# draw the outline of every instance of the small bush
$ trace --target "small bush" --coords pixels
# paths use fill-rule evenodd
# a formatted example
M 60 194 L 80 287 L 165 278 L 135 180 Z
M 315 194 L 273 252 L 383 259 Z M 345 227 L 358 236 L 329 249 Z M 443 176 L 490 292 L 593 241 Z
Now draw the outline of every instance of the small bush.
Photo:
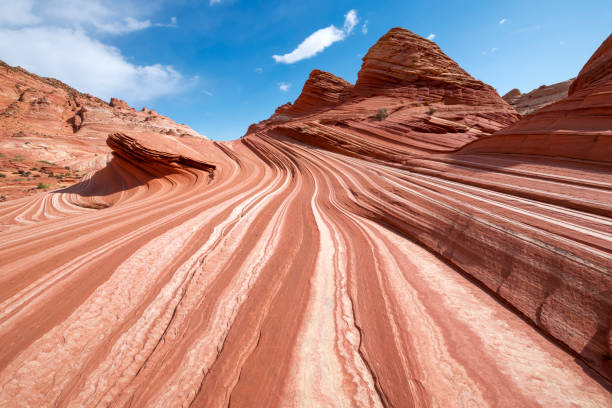
M 382 108 L 377 110 L 376 118 L 380 121 L 385 120 L 389 115 L 389 114 L 386 108 Z
M 6 175 L 4 173 L 0 173 L 0 178 L 6 178 Z
M 40 163 L 49 165 L 53 166 L 56 164 L 45 160 L 39 160 L 38 162 Z
M 4 201 L 6 200 L 6 196 L 4 195 L 0 195 L 0 201 Z
M 70 170 L 70 166 L 64 166 L 64 169 L 69 170 Z
M 18 155 L 14 157 L 13 160 L 16 161 L 23 161 L 25 158 L 22 156 Z
M 49 186 L 41 182 L 39 182 L 37 186 L 37 189 L 45 189 L 49 187 Z
M 21 178 L 17 178 L 12 181 L 17 182 L 21 182 L 25 180 L 26 179 Z
M 435 109 L 431 107 L 430 106 L 428 113 L 429 115 L 433 115 L 436 111 L 436 109 Z

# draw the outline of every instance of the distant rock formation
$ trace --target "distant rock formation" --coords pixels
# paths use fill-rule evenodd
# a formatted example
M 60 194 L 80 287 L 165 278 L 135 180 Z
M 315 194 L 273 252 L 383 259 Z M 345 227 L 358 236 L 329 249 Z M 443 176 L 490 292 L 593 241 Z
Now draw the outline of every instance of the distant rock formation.
M 295 104 L 282 106 L 268 119 L 250 127 L 247 134 L 273 129 L 300 140 L 343 152 L 361 156 L 363 151 L 369 151 L 368 155 L 383 159 L 403 160 L 407 157 L 425 152 L 451 151 L 474 139 L 492 134 L 518 120 L 519 114 L 501 98 L 492 87 L 473 78 L 442 52 L 436 44 L 402 28 L 393 28 L 379 40 L 366 54 L 355 87 L 331 74 L 316 70 L 311 74 Z M 312 108 L 317 103 L 321 103 L 322 110 Z M 331 139 L 329 133 L 334 129 L 338 130 Z
M 58 80 L 39 77 L 19 67 L 12 67 L 0 61 L 0 152 L 0 172 L 5 175 L 1 195 L 8 199 L 15 198 L 39 192 L 38 186 L 58 187 L 73 182 L 74 177 L 56 178 L 40 172 L 40 162 L 51 162 L 63 167 L 71 167 L 71 176 L 81 175 L 86 171 L 104 166 L 110 151 L 104 142 L 110 132 L 134 131 L 170 134 L 179 136 L 204 137 L 187 126 L 178 124 L 168 118 L 146 109 L 139 113 L 122 100 L 112 97 L 109 103 L 88 94 L 81 93 Z M 30 177 L 23 177 L 19 174 L 12 174 L 20 170 L 31 171 Z
M 513 89 L 502 97 L 505 101 L 515 108 L 520 114 L 524 116 L 535 112 L 541 108 L 563 99 L 568 95 L 568 91 L 574 79 L 573 77 L 572 79 L 551 85 L 543 85 L 525 94 L 522 94 L 519 89 Z

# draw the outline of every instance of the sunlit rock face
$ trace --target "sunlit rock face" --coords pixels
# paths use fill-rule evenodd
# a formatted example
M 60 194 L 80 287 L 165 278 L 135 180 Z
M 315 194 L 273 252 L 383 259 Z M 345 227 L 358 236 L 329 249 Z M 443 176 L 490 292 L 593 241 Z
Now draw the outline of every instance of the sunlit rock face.
M 611 278 L 611 164 L 588 146 L 609 149 L 612 107 L 604 102 L 611 83 L 599 50 L 584 69 L 571 96 L 523 119 L 488 86 L 470 77 L 434 44 L 403 29 L 392 29 L 369 51 L 355 86 L 321 70 L 312 73 L 296 103 L 280 107 L 271 118 L 252 126 L 246 136 L 229 143 L 143 130 L 109 129 L 106 143 L 111 152 L 106 164 L 69 188 L 0 203 L 0 406 L 351 406 L 513 406 L 610 406 Z M 554 150 L 554 138 L 573 137 L 574 148 Z M 551 142 L 543 147 L 528 140 L 544 137 Z
M 35 187 L 40 182 L 52 188 L 64 187 L 72 184 L 87 172 L 104 167 L 111 152 L 105 142 L 110 132 L 131 131 L 157 133 L 186 137 L 203 137 L 186 125 L 178 124 L 166 117 L 145 108 L 138 112 L 122 100 L 113 97 L 108 103 L 90 95 L 82 93 L 55 79 L 39 77 L 19 67 L 12 67 L 0 61 L 0 169 L 0 173 L 5 174 L 1 194 L 8 199 L 31 195 L 41 191 Z M 56 167 L 52 175 L 42 167 Z M 17 175 L 19 171 L 30 172 L 29 176 Z
M 516 109 L 523 116 L 531 114 L 537 111 L 541 108 L 563 99 L 568 96 L 569 88 L 575 78 L 569 80 L 550 85 L 543 85 L 523 95 L 518 88 L 513 89 L 502 97 L 505 101 Z

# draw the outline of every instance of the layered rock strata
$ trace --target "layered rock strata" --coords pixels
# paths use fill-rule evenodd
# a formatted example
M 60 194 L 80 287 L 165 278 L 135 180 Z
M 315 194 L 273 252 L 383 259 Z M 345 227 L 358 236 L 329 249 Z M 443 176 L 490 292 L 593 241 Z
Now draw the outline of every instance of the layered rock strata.
M 107 165 L 71 188 L 0 204 L 0 397 L 0 405 L 15 406 L 362 406 L 366 407 L 493 406 L 612 406 L 610 387 L 611 194 L 609 162 L 533 153 L 488 149 L 505 131 L 487 136 L 518 117 L 499 97 L 490 104 L 470 98 L 460 105 L 435 104 L 446 116 L 427 119 L 426 105 L 384 87 L 369 97 L 352 93 L 337 105 L 293 115 L 283 122 L 270 118 L 237 141 L 224 142 L 115 131 L 107 141 L 115 153 Z M 579 115 L 588 136 L 576 139 L 578 151 L 609 109 L 594 106 L 594 96 L 609 83 L 596 75 L 567 99 L 565 113 Z M 551 134 L 570 123 L 537 113 L 525 126 L 548 126 Z M 401 32 L 410 55 L 413 35 Z M 380 120 L 374 115 L 385 107 L 389 116 Z M 396 28 L 383 41 L 400 36 Z
M 523 95 L 518 88 L 513 89 L 502 97 L 505 101 L 515 108 L 520 115 L 528 115 L 537 111 L 541 108 L 563 99 L 568 96 L 568 91 L 574 79 L 572 79 L 554 84 L 550 85 L 543 85 Z
M 0 189 L 0 196 L 9 199 L 34 194 L 41 190 L 36 188 L 40 184 L 53 188 L 70 185 L 83 176 L 84 172 L 103 167 L 108 159 L 110 151 L 104 142 L 110 132 L 139 132 L 160 133 L 172 136 L 193 137 L 199 138 L 203 137 L 185 125 L 178 124 L 168 118 L 146 109 L 138 112 L 122 100 L 114 98 L 108 103 L 90 95 L 81 93 L 56 79 L 38 77 L 21 68 L 12 67 L 0 61 L 0 173 L 4 175 Z M 40 170 L 44 166 L 68 167 L 68 177 L 57 178 L 57 171 L 51 175 Z

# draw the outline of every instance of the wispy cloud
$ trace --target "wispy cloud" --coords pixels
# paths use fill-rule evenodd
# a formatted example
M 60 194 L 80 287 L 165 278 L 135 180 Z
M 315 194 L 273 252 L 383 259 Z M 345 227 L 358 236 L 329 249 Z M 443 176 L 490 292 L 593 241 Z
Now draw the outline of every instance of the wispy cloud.
M 263 72 L 263 68 L 259 67 L 256 67 L 254 70 L 254 72 L 259 74 Z
M 502 18 L 499 22 L 500 25 L 502 25 L 507 22 L 507 19 L 506 18 Z
M 289 89 L 291 85 L 289 83 L 281 82 L 277 84 L 279 86 L 279 90 L 283 92 L 287 92 Z
M 118 48 L 105 44 L 104 39 L 109 35 L 122 35 L 160 25 L 150 21 L 131 0 L 108 0 L 104 2 L 97 0 L 82 1 L 78 0 L 52 0 L 42 1 L 23 0 L 10 2 L 0 2 L 0 54 L 7 63 L 21 66 L 37 74 L 57 78 L 80 90 L 108 100 L 112 95 L 136 103 L 180 91 L 196 79 L 184 77 L 171 66 L 162 64 L 142 65 L 130 61 Z M 176 18 L 170 18 L 170 25 L 176 25 Z
M 368 20 L 366 20 L 363 24 L 361 29 L 362 33 L 362 34 L 366 35 L 368 32 Z
M 430 33 L 432 34 L 429 34 L 426 38 L 431 41 L 433 41 L 435 39 L 436 35 L 437 34 Z
M 493 53 L 497 51 L 498 49 L 496 47 L 492 47 L 494 48 L 491 48 L 491 53 Z
M 292 64 L 301 60 L 313 57 L 334 43 L 345 39 L 353 30 L 356 25 L 359 21 L 356 10 L 350 10 L 345 16 L 343 29 L 339 29 L 333 25 L 327 27 L 316 31 L 305 39 L 298 47 L 291 52 L 283 55 L 273 55 L 274 60 L 279 63 Z
M 207 90 L 203 90 L 202 92 L 208 96 L 211 96 L 212 98 L 213 94 L 213 93 Z

